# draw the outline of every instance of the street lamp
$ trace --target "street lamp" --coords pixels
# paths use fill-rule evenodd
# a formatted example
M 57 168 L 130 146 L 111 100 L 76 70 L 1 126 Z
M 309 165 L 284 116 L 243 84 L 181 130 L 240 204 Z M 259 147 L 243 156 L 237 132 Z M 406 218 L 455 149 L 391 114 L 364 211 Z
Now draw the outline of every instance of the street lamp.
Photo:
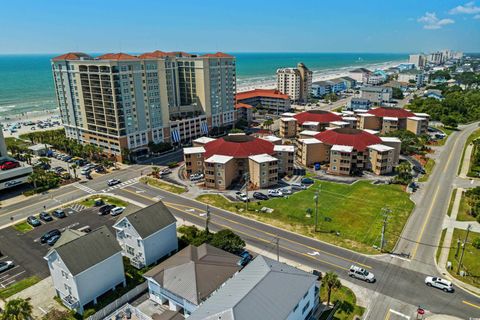
M 318 232 L 318 204 L 319 196 L 321 188 L 321 186 L 320 184 L 317 190 L 313 199 L 314 199 L 315 203 L 315 227 L 314 231 L 317 232 Z

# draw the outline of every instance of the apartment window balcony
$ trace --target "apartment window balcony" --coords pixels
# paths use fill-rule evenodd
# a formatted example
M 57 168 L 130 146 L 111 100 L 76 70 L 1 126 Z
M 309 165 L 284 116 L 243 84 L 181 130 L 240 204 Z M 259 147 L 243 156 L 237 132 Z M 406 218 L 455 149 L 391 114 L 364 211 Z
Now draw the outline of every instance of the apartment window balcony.
M 70 295 L 63 297 L 62 299 L 62 303 L 68 308 L 74 310 L 74 309 L 78 309 L 80 306 L 80 302 L 74 297 Z

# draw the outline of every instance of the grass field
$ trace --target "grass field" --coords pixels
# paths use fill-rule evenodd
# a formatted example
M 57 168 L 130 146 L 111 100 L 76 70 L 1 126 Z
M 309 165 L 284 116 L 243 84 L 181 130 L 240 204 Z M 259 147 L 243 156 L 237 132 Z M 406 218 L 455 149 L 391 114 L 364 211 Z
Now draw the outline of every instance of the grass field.
M 5 288 L 0 289 L 0 297 L 1 299 L 5 299 L 39 282 L 40 280 L 41 279 L 36 276 L 32 276 L 21 280 Z
M 362 316 L 365 310 L 364 308 L 356 305 L 356 297 L 354 293 L 348 287 L 342 286 L 339 290 L 332 291 L 331 298 L 331 304 L 335 303 L 335 301 L 341 301 L 341 305 L 334 315 L 333 319 L 340 320 L 350 320 L 354 318 L 354 316 Z M 327 298 L 327 292 L 326 287 L 322 286 L 320 293 L 320 300 L 326 302 Z
M 186 189 L 183 187 L 173 185 L 159 180 L 154 178 L 146 177 L 144 177 L 140 179 L 141 182 L 146 183 L 151 186 L 170 192 L 174 193 L 179 194 L 186 192 Z
M 429 158 L 428 159 L 424 167 L 426 174 L 422 175 L 418 180 L 419 182 L 423 182 L 427 181 L 429 177 L 432 172 L 435 165 L 435 161 L 433 159 Z
M 457 258 L 455 258 L 457 238 L 458 239 L 463 242 L 466 234 L 466 230 L 454 229 L 452 240 L 451 249 L 450 249 L 448 261 L 452 262 L 452 270 L 450 270 L 450 274 L 460 280 L 464 282 L 475 286 L 480 288 L 480 250 L 473 247 L 471 243 L 475 239 L 480 237 L 480 233 L 470 232 L 463 259 L 463 269 L 467 271 L 468 275 L 464 277 L 457 275 L 458 261 L 461 254 L 461 250 Z
M 127 207 L 128 203 L 122 200 L 113 197 L 107 196 L 94 196 L 86 199 L 78 203 L 87 207 L 93 207 L 95 204 L 95 200 L 100 198 L 104 200 L 105 203 L 113 205 L 123 207 Z
M 394 246 L 410 213 L 414 207 L 413 203 L 399 185 L 374 185 L 367 181 L 360 181 L 352 185 L 316 181 L 316 183 L 307 190 L 295 193 L 287 198 L 279 198 L 262 201 L 255 201 L 250 203 L 248 212 L 239 210 L 245 208 L 244 203 L 232 202 L 219 195 L 200 195 L 197 200 L 234 212 L 244 214 L 264 222 L 292 231 L 316 238 L 357 251 L 368 253 L 379 253 L 373 246 L 379 245 L 382 222 L 382 208 L 387 206 L 392 212 L 388 221 L 387 232 L 390 236 L 386 240 L 386 250 L 391 250 Z M 319 232 L 314 232 L 315 203 L 313 198 L 316 190 L 321 186 L 318 208 L 319 212 Z M 274 209 L 272 214 L 258 212 L 263 206 Z M 306 216 L 308 210 L 311 217 Z
M 460 174 L 463 162 L 464 159 L 467 146 L 474 140 L 478 138 L 480 138 L 480 129 L 478 129 L 475 131 L 468 137 L 464 147 L 463 150 L 461 159 L 457 174 Z M 467 169 L 468 173 L 470 171 L 470 167 L 468 171 Z
M 465 194 L 463 194 L 460 202 L 459 209 L 457 217 L 458 222 L 459 221 L 475 221 L 476 219 L 468 213 L 470 209 L 470 207 L 466 199 Z
M 438 264 L 439 259 L 443 246 L 443 244 L 447 229 L 443 229 L 442 231 L 441 238 L 439 242 L 439 244 L 437 248 L 436 255 L 436 260 Z
M 25 221 L 14 225 L 13 228 L 18 231 L 24 233 L 28 232 L 29 231 L 33 230 L 33 227 Z
M 451 216 L 451 210 L 452 212 L 455 197 L 458 191 L 458 189 L 454 189 L 453 191 L 452 189 L 452 192 L 449 203 L 447 214 L 449 216 Z

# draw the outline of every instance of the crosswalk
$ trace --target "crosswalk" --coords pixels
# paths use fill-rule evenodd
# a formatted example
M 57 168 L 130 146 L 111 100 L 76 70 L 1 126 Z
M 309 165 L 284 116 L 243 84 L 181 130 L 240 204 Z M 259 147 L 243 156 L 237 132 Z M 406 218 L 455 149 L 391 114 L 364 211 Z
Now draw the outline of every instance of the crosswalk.
M 86 206 L 76 203 L 75 203 L 71 206 L 71 210 L 72 209 L 77 212 L 79 212 L 87 208 L 86 207 Z
M 74 183 L 73 186 L 75 186 L 77 188 L 90 194 L 94 194 L 98 192 L 93 189 L 89 187 L 78 183 Z
M 131 185 L 135 184 L 139 182 L 139 177 L 135 177 L 137 178 L 133 178 L 119 184 L 109 187 L 106 189 L 101 190 L 101 192 L 108 192 L 117 189 L 121 189 Z

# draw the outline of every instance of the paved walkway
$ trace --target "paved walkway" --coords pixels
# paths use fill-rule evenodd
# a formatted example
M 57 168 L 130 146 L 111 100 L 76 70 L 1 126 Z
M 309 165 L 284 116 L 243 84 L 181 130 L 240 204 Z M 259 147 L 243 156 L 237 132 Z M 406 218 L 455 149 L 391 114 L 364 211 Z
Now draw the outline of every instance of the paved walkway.
M 470 166 L 470 162 L 473 148 L 473 144 L 469 144 L 466 149 L 461 169 L 460 174 L 459 176 L 466 179 Z

